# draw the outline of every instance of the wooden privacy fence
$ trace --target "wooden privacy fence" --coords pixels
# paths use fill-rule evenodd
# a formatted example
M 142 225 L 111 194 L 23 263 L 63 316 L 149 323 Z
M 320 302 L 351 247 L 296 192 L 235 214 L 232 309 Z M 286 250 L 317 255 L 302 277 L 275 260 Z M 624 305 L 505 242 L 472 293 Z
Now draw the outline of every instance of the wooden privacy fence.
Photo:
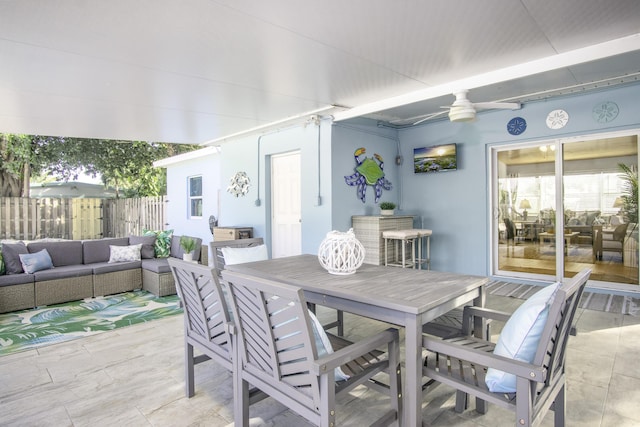
M 166 223 L 166 196 L 160 197 L 151 197 L 120 199 L 104 199 L 104 217 L 103 226 L 105 237 L 125 237 L 131 235 L 141 235 L 144 228 L 155 230 L 163 230 Z
M 71 239 L 72 199 L 53 198 L 49 199 L 36 199 L 12 197 L 2 197 L 0 201 L 0 238 L 5 239 L 31 240 L 46 237 Z
M 143 228 L 158 230 L 163 229 L 166 222 L 166 196 L 129 199 L 102 199 L 34 198 L 0 197 L 0 239 L 32 240 L 46 238 L 56 238 L 80 240 L 107 237 L 123 237 L 133 234 L 141 234 Z

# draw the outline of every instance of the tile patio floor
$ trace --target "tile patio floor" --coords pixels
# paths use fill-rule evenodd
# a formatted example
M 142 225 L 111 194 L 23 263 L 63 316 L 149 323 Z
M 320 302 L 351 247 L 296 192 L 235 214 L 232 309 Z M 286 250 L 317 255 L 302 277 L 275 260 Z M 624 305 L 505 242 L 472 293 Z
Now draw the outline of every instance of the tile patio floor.
M 233 397 L 231 375 L 211 361 L 196 367 L 196 395 L 189 400 L 184 396 L 183 364 L 182 316 L 174 317 L 120 329 L 73 341 L 0 357 L 0 426 L 225 426 L 232 423 Z M 586 310 L 581 310 L 576 314 L 578 335 L 569 340 L 567 414 L 568 426 L 640 426 L 640 317 Z M 512 413 L 492 405 L 486 415 L 479 415 L 472 408 L 459 415 L 453 412 L 454 394 L 452 389 L 440 385 L 424 396 L 423 424 L 433 426 L 482 426 L 491 427 L 515 425 Z M 372 391 L 356 389 L 362 398 L 347 396 L 338 406 L 338 425 L 360 426 L 366 424 L 368 415 L 375 413 L 380 395 Z M 303 419 L 268 398 L 251 408 L 252 425 L 295 427 L 308 425 Z M 346 315 L 347 335 L 355 338 L 385 328 L 384 324 Z M 492 308 L 512 311 L 523 301 L 490 295 L 486 305 Z M 542 426 L 553 426 L 553 417 L 550 412 Z M 331 313 L 320 310 L 321 318 Z

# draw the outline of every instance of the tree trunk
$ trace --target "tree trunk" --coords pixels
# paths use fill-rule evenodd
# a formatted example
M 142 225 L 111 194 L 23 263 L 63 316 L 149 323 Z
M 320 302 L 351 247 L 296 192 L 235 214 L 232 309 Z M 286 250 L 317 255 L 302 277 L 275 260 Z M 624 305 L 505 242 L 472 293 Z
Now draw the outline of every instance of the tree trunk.
M 31 168 L 29 163 L 26 163 L 23 168 L 22 188 L 21 197 L 26 197 L 27 199 L 30 195 L 30 174 Z
M 0 171 L 0 197 L 20 197 L 23 185 L 22 180 L 4 171 Z
M 20 145 L 24 143 L 24 138 L 14 137 L 8 134 L 0 134 L 0 197 L 21 197 L 26 187 L 27 197 L 29 193 L 29 180 L 30 176 L 29 161 L 23 159 L 24 155 L 19 154 L 24 151 L 24 146 Z

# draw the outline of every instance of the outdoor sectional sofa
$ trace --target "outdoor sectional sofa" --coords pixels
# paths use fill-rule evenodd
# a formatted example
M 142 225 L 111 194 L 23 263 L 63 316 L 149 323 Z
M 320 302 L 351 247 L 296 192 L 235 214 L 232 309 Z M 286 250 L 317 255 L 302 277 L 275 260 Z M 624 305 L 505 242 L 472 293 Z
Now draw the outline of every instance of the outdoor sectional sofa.
M 46 249 L 54 267 L 29 274 L 24 272 L 15 274 L 0 275 L 0 313 L 124 292 L 142 288 L 159 296 L 171 295 L 176 293 L 173 277 L 166 258 L 156 258 L 154 251 L 155 236 L 132 236 L 128 238 L 110 238 L 80 241 L 51 241 L 47 240 L 30 242 L 25 245 L 20 242 L 13 244 L 3 244 L 2 252 L 5 264 L 9 267 L 12 260 L 10 250 L 26 253 L 21 245 L 25 246 L 27 253 L 34 254 Z M 111 246 L 126 246 L 141 244 L 139 261 L 110 262 Z M 193 259 L 206 265 L 208 261 L 208 246 L 202 245 L 201 239 L 197 239 Z M 184 252 L 180 245 L 180 236 L 172 236 L 169 256 L 181 258 Z

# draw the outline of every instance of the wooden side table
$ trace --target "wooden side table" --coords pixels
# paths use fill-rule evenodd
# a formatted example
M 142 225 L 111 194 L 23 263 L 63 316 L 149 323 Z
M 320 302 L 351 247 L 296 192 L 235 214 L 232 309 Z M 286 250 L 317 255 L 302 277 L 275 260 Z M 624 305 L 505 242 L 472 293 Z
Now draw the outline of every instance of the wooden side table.
M 253 227 L 215 227 L 213 230 L 213 241 L 223 241 L 253 238 Z

